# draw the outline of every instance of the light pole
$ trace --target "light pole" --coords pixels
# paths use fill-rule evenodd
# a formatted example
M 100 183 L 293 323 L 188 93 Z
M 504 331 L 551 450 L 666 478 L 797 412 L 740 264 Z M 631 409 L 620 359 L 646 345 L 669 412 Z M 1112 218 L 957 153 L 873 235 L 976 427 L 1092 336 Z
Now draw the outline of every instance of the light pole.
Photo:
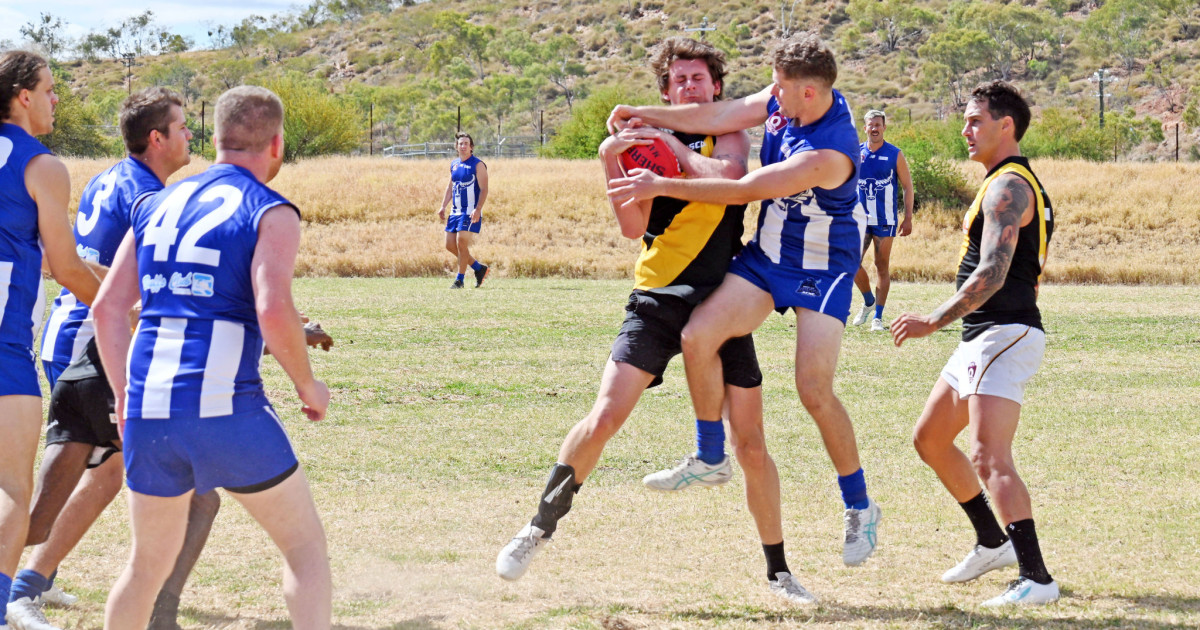
M 703 42 L 705 39 L 705 33 L 707 32 L 716 30 L 715 27 L 711 27 L 706 16 L 704 16 L 699 27 L 684 28 L 685 32 L 700 32 L 700 38 Z

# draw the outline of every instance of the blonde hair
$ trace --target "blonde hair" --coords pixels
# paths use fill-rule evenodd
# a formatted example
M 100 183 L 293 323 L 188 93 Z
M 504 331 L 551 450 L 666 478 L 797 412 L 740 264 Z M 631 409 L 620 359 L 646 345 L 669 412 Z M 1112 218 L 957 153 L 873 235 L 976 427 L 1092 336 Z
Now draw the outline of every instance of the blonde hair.
M 264 150 L 275 135 L 281 133 L 284 112 L 282 103 L 278 96 L 266 88 L 255 86 L 239 86 L 227 91 L 220 96 L 216 104 L 215 127 L 215 141 L 218 149 L 230 151 L 244 151 L 255 152 Z

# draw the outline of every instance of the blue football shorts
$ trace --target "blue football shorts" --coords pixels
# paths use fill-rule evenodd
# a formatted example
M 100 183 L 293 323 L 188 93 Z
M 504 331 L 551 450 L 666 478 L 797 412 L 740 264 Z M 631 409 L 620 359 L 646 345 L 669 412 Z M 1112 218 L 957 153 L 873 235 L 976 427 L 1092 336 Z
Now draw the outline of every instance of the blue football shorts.
M 453 214 L 448 217 L 447 224 L 445 230 L 447 232 L 457 232 L 466 231 L 474 233 L 479 233 L 481 229 L 482 219 L 479 222 L 471 223 L 471 213 L 464 213 L 462 214 Z
M 235 492 L 249 493 L 265 490 L 283 481 L 298 468 L 298 461 L 283 426 L 270 405 L 258 410 L 214 418 L 129 419 L 125 426 L 123 447 L 127 484 L 133 491 L 152 496 L 174 497 L 193 489 L 200 495 L 218 487 Z
M 854 272 L 842 272 L 823 270 L 810 270 L 773 263 L 755 244 L 749 244 L 732 260 L 728 272 L 743 278 L 762 290 L 771 294 L 777 310 L 800 308 L 832 316 L 844 324 L 849 315 L 854 285 Z

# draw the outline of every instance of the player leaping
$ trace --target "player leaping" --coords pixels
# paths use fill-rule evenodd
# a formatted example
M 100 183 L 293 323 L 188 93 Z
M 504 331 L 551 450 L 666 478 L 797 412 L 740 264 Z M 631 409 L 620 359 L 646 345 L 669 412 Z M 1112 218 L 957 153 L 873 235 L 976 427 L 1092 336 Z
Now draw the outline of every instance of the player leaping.
M 761 168 L 739 179 L 664 179 L 646 171 L 612 182 L 609 194 L 614 203 L 665 196 L 710 203 L 735 204 L 764 199 L 755 237 L 734 259 L 722 285 L 693 314 L 683 333 L 682 345 L 690 391 L 698 420 L 720 418 L 723 397 L 719 348 L 729 339 L 754 332 L 774 309 L 795 309 L 797 318 L 796 384 L 802 403 L 814 419 L 837 472 L 845 508 L 844 563 L 853 566 L 865 562 L 875 549 L 880 509 L 868 495 L 850 417 L 832 390 L 839 349 L 849 311 L 854 275 L 860 264 L 865 218 L 857 196 L 858 139 L 847 102 L 833 86 L 838 72 L 832 52 L 814 37 L 802 36 L 783 42 L 773 53 L 773 85 L 751 96 L 731 101 L 674 108 L 617 106 L 609 119 L 610 128 L 623 128 L 636 121 L 696 133 L 728 133 L 765 123 Z
M 670 359 L 680 353 L 680 333 L 695 306 L 720 284 L 732 256 L 740 249 L 744 204 L 694 203 L 667 197 L 611 204 L 624 237 L 641 239 L 644 247 L 635 267 L 636 285 L 602 379 L 600 392 L 592 411 L 570 431 L 561 448 L 534 518 L 502 549 L 496 561 L 499 576 L 512 580 L 521 577 L 535 554 L 549 542 L 559 522 L 571 508 L 573 498 L 598 461 L 606 442 L 620 429 L 645 389 L 657 385 Z M 750 335 L 730 340 L 721 350 L 724 371 L 716 377 L 726 396 L 733 445 L 746 479 L 747 502 L 756 522 L 766 558 L 769 587 L 773 593 L 796 603 L 811 603 L 815 599 L 791 576 L 784 555 L 777 470 L 766 449 L 762 425 L 761 374 Z M 723 134 L 673 134 L 650 128 L 629 128 L 609 138 L 601 145 L 600 154 L 609 182 L 622 176 L 617 156 L 633 146 L 663 138 L 679 158 L 685 173 L 700 177 L 737 178 L 745 174 L 749 145 L 747 135 L 740 129 Z M 712 101 L 721 94 L 725 63 L 723 55 L 711 45 L 685 38 L 670 38 L 657 47 L 651 61 L 663 97 L 672 107 Z M 698 450 L 678 468 L 647 477 L 647 485 L 663 490 L 678 489 L 694 482 L 714 486 L 730 478 L 730 464 L 723 451 L 724 436 L 719 409 L 712 419 L 698 423 Z

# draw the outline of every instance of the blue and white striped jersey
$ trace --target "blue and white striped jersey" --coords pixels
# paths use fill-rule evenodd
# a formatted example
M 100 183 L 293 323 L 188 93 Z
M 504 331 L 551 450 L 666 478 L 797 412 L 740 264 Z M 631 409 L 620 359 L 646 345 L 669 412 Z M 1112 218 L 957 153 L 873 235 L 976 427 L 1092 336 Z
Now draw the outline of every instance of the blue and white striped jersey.
M 259 220 L 268 209 L 291 203 L 239 166 L 217 163 L 202 173 L 169 186 L 135 208 L 132 216 L 143 310 L 128 358 L 127 417 L 133 419 L 218 417 L 262 409 L 267 403 L 258 369 L 264 345 L 258 324 L 250 267 L 257 243 Z
M 42 259 L 38 222 L 38 207 L 26 188 L 25 179 L 26 168 L 33 158 L 50 152 L 45 146 L 19 126 L 0 122 L 0 343 L 14 344 L 30 350 L 31 358 L 36 328 L 40 325 L 45 308 L 41 269 Z
M 452 215 L 467 214 L 474 212 L 480 195 L 481 189 L 477 179 L 477 165 L 484 163 L 477 157 L 473 155 L 464 161 L 457 158 L 451 164 L 451 180 L 453 184 L 452 199 Z
M 855 172 L 846 182 L 832 189 L 816 188 L 800 191 L 789 197 L 764 200 L 759 216 L 757 233 L 749 245 L 759 248 L 772 263 L 793 268 L 854 273 L 861 262 L 861 245 L 865 229 L 865 217 L 857 196 L 858 138 L 849 107 L 841 93 L 833 89 L 833 105 L 821 118 L 808 125 L 797 126 L 781 115 L 776 97 L 771 97 L 768 106 L 769 115 L 764 127 L 764 136 L 760 157 L 764 166 L 781 162 L 798 153 L 822 149 L 838 151 L 848 156 L 854 166 Z
M 897 202 L 899 190 L 897 171 L 897 166 L 901 152 L 899 148 L 885 141 L 878 151 L 870 151 L 869 142 L 863 142 L 860 146 L 860 159 L 858 189 L 859 199 L 865 209 L 869 226 L 890 226 L 897 225 Z
M 91 179 L 83 191 L 74 228 L 77 251 L 81 258 L 107 267 L 111 265 L 117 250 L 130 226 L 130 213 L 135 203 L 146 196 L 162 189 L 164 185 L 146 165 L 132 157 L 127 157 Z M 94 333 L 90 308 L 64 288 L 55 300 L 43 334 L 41 357 L 46 367 L 47 376 L 53 378 L 83 352 Z

